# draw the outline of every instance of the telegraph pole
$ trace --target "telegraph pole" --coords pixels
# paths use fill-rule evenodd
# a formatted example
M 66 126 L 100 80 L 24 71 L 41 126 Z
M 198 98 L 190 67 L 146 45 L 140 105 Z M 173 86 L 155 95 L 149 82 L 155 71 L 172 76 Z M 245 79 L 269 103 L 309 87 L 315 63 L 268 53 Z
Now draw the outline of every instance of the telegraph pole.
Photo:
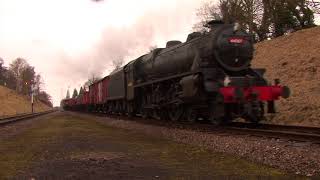
M 35 88 L 33 84 L 31 87 L 31 103 L 32 113 L 34 113 L 34 94 Z
M 33 98 L 33 93 L 32 91 L 31 99 L 32 109 L 32 113 L 34 113 L 34 98 L 33 100 L 34 96 Z

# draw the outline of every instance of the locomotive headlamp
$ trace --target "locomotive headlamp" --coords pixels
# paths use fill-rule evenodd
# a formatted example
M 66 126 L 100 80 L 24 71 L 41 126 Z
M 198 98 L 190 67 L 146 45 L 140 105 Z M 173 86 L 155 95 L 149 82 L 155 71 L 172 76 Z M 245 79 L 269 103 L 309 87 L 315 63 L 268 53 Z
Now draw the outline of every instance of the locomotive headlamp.
M 240 30 L 240 24 L 236 22 L 234 25 L 233 29 L 234 31 L 235 32 L 239 30 Z
M 229 84 L 231 81 L 229 77 L 230 76 L 226 76 L 224 80 L 224 85 L 225 87 L 229 86 Z

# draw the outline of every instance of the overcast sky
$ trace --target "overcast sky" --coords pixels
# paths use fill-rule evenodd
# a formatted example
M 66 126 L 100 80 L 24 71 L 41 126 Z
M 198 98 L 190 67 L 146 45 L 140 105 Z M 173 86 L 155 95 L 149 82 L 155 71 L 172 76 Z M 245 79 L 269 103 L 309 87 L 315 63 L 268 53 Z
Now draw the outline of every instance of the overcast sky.
M 17 57 L 23 57 L 40 72 L 45 82 L 45 89 L 53 98 L 54 105 L 59 105 L 60 101 L 66 94 L 68 87 L 72 94 L 73 88 L 78 88 L 94 73 L 98 75 L 107 75 L 111 70 L 113 59 L 124 59 L 128 61 L 148 51 L 151 46 L 163 47 L 167 40 L 178 40 L 185 41 L 187 34 L 191 32 L 192 25 L 196 22 L 195 12 L 200 6 L 203 0 L 107 0 L 96 3 L 90 0 L 0 0 L 0 55 L 7 65 Z

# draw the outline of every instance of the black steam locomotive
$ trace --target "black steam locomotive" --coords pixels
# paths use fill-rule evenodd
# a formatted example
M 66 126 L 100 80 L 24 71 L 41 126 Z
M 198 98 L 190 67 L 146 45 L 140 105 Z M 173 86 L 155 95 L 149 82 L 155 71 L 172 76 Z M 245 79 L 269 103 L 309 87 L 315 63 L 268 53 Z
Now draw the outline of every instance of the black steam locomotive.
M 224 24 L 219 21 L 213 21 L 209 23 L 211 31 L 204 33 L 191 33 L 184 44 L 178 41 L 169 41 L 165 48 L 158 48 L 130 62 L 117 71 L 104 78 L 104 82 L 98 82 L 89 87 L 90 102 L 83 105 L 90 111 L 100 111 L 108 113 L 122 113 L 130 115 L 141 115 L 145 118 L 150 117 L 175 121 L 183 120 L 194 121 L 201 119 L 208 120 L 215 124 L 227 122 L 239 117 L 243 118 L 248 121 L 257 123 L 264 118 L 266 105 L 268 113 L 275 113 L 274 101 L 280 97 L 287 98 L 290 90 L 285 86 L 280 86 L 278 81 L 273 85 L 269 84 L 263 76 L 265 69 L 254 69 L 250 67 L 254 49 L 254 41 L 252 36 L 240 29 L 239 24 Z M 102 83 L 107 85 L 98 85 Z

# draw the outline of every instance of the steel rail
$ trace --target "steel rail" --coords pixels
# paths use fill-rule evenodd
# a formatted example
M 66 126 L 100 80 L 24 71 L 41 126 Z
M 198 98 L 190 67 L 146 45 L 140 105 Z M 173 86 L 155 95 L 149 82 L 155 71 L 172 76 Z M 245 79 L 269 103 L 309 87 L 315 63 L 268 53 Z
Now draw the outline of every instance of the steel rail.
M 320 127 L 302 126 L 287 125 L 269 124 L 262 123 L 260 124 L 247 123 L 239 122 L 233 122 L 228 125 L 228 126 L 238 128 L 258 129 L 264 130 L 268 130 L 287 131 L 294 132 L 305 133 L 320 134 Z
M 36 113 L 19 115 L 15 116 L 12 116 L 5 118 L 0 119 L 0 126 L 2 126 L 14 123 L 20 121 L 30 119 L 43 115 L 47 114 L 58 111 L 56 110 L 51 110 L 47 111 L 41 112 Z
M 296 141 L 302 141 L 307 142 L 320 143 L 320 128 L 318 127 L 296 126 L 287 125 L 265 124 L 256 124 L 248 123 L 234 122 L 225 127 L 226 131 L 227 130 L 241 133 L 242 135 L 244 133 L 249 135 L 264 136 L 264 137 L 279 138 Z

